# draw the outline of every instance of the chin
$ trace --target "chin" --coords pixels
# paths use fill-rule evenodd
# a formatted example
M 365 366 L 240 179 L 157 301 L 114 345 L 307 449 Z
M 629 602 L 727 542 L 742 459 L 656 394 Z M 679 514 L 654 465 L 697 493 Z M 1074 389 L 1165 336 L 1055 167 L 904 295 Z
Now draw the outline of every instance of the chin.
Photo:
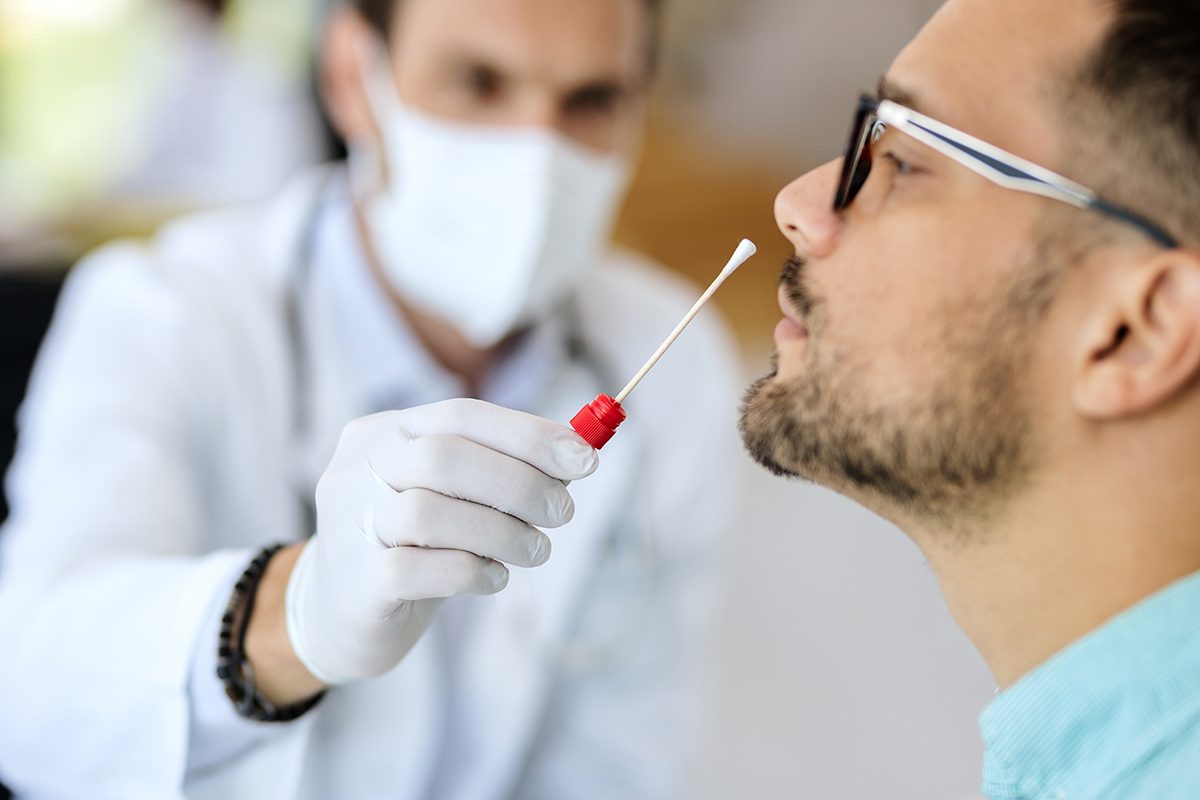
M 751 385 L 745 395 L 741 409 L 739 427 L 744 447 L 755 461 L 777 476 L 794 478 L 803 477 L 794 467 L 787 464 L 781 450 L 786 448 L 789 434 L 786 416 L 781 414 L 781 405 L 787 401 L 788 390 L 780 379 L 778 365 L 774 363 L 771 372 Z

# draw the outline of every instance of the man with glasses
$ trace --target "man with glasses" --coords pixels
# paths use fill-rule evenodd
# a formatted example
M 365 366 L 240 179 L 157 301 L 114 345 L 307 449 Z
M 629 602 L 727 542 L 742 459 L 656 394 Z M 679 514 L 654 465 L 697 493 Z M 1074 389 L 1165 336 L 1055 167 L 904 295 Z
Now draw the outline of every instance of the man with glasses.
M 980 719 L 986 746 L 985 791 L 994 798 L 1200 798 L 1200 238 L 1200 4 L 1193 0 L 951 0 L 894 62 L 875 97 L 860 100 L 846 156 L 799 179 L 779 194 L 777 222 L 796 248 L 782 275 L 775 369 L 747 394 L 741 429 L 748 448 L 767 469 L 827 484 L 903 527 L 927 555 L 957 619 L 981 650 L 1003 691 Z

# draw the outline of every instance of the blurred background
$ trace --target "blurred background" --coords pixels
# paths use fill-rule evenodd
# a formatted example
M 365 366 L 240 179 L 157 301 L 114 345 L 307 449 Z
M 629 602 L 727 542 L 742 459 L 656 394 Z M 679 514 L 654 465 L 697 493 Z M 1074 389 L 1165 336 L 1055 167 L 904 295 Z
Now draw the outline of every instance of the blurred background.
M 297 166 L 329 159 L 332 146 L 313 103 L 311 52 L 319 0 L 0 0 L 0 465 L 11 455 L 11 421 L 63 276 L 81 253 L 115 236 L 144 235 L 183 210 L 268 196 Z M 827 491 L 771 478 L 744 459 L 729 470 L 747 489 L 737 526 L 725 545 L 722 597 L 706 664 L 704 751 L 692 798 L 977 798 L 982 754 L 975 719 L 995 688 L 983 664 L 950 618 L 932 576 L 915 548 L 892 527 Z M 676 0 L 668 5 L 666 57 L 642 167 L 618 230 L 618 239 L 706 284 L 740 237 L 754 238 L 762 253 L 717 298 L 740 338 L 747 379 L 765 372 L 778 312 L 773 302 L 777 270 L 790 251 L 772 222 L 774 194 L 793 177 L 838 154 L 858 91 L 872 88 L 880 72 L 940 3 L 933 0 Z

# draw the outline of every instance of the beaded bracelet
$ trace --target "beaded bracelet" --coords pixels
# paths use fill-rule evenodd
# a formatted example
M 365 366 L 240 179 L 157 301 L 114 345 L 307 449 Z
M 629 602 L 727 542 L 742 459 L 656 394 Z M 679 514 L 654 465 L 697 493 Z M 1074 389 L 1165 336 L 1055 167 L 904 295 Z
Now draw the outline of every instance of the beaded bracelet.
M 245 655 L 245 642 L 249 619 L 252 614 L 257 591 L 269 560 L 284 547 L 278 544 L 263 549 L 252 561 L 236 583 L 222 619 L 218 644 L 217 674 L 223 683 L 226 692 L 240 716 L 262 722 L 291 722 L 311 710 L 323 698 L 324 692 L 303 702 L 284 707 L 277 707 L 257 691 L 253 667 Z

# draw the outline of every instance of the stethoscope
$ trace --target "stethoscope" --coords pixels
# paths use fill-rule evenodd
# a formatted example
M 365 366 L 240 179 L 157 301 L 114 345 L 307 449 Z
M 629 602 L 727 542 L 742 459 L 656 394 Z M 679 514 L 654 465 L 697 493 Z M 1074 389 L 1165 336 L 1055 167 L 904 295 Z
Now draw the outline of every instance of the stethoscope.
M 311 441 L 314 435 L 313 382 L 311 363 L 312 346 L 303 319 L 315 266 L 320 217 L 329 199 L 334 182 L 342 177 L 340 171 L 335 170 L 321 181 L 308 208 L 287 270 L 284 315 L 290 362 L 292 408 L 290 435 L 293 444 Z M 646 588 L 645 603 L 631 602 L 627 612 L 631 622 L 644 621 L 645 615 L 664 607 L 659 596 L 664 582 L 658 579 L 660 567 L 656 541 L 652 529 L 640 535 L 639 527 L 626 513 L 617 516 L 610 536 L 606 538 L 603 556 L 611 568 L 633 569 L 645 573 L 642 583 Z M 577 639 L 540 645 L 546 660 L 566 669 L 589 669 L 615 659 L 614 654 L 630 643 L 630 639 L 617 634 L 600 641 Z M 601 385 L 615 385 L 615 371 L 609 367 L 604 358 L 585 343 L 577 311 L 570 304 L 565 308 L 568 358 L 595 376 Z M 302 527 L 310 536 L 317 528 L 314 486 L 306 475 L 293 477 L 293 490 L 300 512 Z M 536 604 L 531 594 L 523 604 L 522 618 L 514 627 L 528 635 L 536 628 Z M 647 625 L 629 625 L 647 632 Z

